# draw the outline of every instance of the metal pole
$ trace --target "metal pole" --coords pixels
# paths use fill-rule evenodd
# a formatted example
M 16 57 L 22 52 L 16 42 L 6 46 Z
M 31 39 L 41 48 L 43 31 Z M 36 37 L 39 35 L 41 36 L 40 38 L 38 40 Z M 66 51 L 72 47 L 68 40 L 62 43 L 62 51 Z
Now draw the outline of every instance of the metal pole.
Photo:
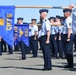
M 52 6 L 16 6 L 16 8 L 52 8 Z
M 42 8 L 55 9 L 70 9 L 70 8 L 65 6 L 61 7 L 53 6 L 15 6 L 15 8 Z

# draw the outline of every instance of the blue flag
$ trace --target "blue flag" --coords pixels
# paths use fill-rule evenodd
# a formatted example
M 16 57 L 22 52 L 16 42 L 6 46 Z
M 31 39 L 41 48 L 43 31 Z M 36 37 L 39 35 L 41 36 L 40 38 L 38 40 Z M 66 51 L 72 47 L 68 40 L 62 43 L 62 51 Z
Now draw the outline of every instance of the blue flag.
M 13 37 L 14 23 L 14 18 L 15 10 L 15 6 L 0 6 L 0 35 L 11 48 L 13 44 Z
M 22 40 L 28 47 L 29 45 L 29 24 L 25 24 L 21 25 L 20 24 L 16 24 L 14 30 L 14 44 L 17 45 L 19 41 L 21 41 Z
M 73 34 L 76 34 L 76 6 L 75 6 L 72 11 L 72 26 Z

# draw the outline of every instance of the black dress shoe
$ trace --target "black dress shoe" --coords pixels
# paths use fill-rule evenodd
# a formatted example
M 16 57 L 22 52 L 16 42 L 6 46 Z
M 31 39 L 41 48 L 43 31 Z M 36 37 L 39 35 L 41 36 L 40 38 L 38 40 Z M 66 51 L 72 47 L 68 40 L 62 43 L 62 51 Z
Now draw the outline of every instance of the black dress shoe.
M 64 68 L 74 68 L 74 66 L 65 65 Z
M 26 54 L 31 54 L 31 52 L 27 52 Z
M 68 59 L 65 57 L 60 57 L 63 59 Z
M 26 58 L 20 58 L 22 59 L 18 59 L 21 60 L 26 60 Z
M 15 52 L 20 50 L 14 50 Z
M 8 52 L 4 50 L 4 51 L 1 52 Z
M 73 51 L 76 52 L 76 49 Z
M 41 48 L 38 50 L 43 50 Z
M 37 58 L 37 56 L 33 56 L 30 58 Z
M 26 58 L 22 58 L 22 60 L 26 60 Z
M 65 57 L 61 57 L 61 59 L 65 59 Z
M 47 71 L 47 69 L 45 68 L 43 68 L 42 71 Z
M 57 59 L 59 59 L 58 55 L 56 58 Z
M 47 70 L 52 70 L 52 68 L 48 68 Z
M 14 53 L 7 53 L 8 55 L 12 55 Z
M 47 68 L 43 68 L 42 71 L 44 71 L 53 70 L 51 68 L 45 69 Z
M 1 57 L 3 55 L 1 54 L 0 54 Z

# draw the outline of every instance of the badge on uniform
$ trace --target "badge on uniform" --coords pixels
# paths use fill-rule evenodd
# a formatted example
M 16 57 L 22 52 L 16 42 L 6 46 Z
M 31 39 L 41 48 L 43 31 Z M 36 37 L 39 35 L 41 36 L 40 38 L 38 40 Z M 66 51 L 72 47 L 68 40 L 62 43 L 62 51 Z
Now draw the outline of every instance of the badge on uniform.
M 71 27 L 71 23 L 69 23 L 70 28 Z

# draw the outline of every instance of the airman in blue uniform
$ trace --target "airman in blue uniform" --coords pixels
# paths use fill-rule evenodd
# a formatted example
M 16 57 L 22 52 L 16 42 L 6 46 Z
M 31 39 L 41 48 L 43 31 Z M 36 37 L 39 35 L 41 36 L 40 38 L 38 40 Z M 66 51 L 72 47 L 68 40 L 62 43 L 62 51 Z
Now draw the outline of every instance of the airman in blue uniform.
M 32 44 L 31 33 L 31 24 L 29 24 L 29 50 L 31 54 L 31 50 L 34 50 L 32 48 Z
M 36 24 L 36 19 L 34 19 L 30 20 L 32 21 L 31 28 L 31 38 L 32 44 L 31 42 L 32 47 L 32 51 L 33 55 L 32 58 L 34 58 L 38 56 L 38 51 L 37 53 L 38 49 L 38 26 Z
M 57 59 L 58 55 L 58 50 L 57 43 L 56 38 L 57 40 L 56 33 L 56 26 L 51 26 L 51 29 L 50 34 L 51 34 L 50 38 L 51 36 L 50 41 L 51 50 L 52 54 L 51 52 L 52 56 L 52 57 L 56 57 Z M 50 17 L 49 19 L 50 23 L 53 22 L 55 22 L 56 18 L 54 17 Z
M 57 28 L 57 34 L 56 32 L 57 38 L 57 43 L 59 56 L 61 58 L 63 58 L 63 52 L 62 39 L 62 31 L 63 27 L 61 26 L 56 26 Z M 56 17 L 56 22 L 59 22 L 57 21 L 61 22 L 61 18 L 58 14 Z
M 72 27 L 72 21 L 71 14 L 72 10 L 68 9 L 64 9 L 63 11 L 64 13 L 64 17 L 66 17 L 64 25 L 64 32 L 65 36 L 64 34 L 65 38 L 65 46 L 67 47 L 65 47 L 67 58 L 67 66 L 66 64 L 64 68 L 73 68 L 73 40 Z
M 44 68 L 42 69 L 43 71 L 46 70 L 52 70 L 51 60 L 50 49 L 50 23 L 48 19 L 47 20 L 47 16 L 48 10 L 46 9 L 41 9 L 40 11 L 39 9 L 40 17 L 42 20 L 41 33 L 41 46 L 43 54 L 44 62 Z
M 59 48 L 63 50 L 60 52 L 64 52 L 60 54 L 62 54 L 61 57 L 63 55 L 62 59 L 63 57 L 63 59 L 66 58 L 66 52 L 65 47 L 66 49 L 65 42 L 65 36 L 64 31 L 65 33 L 64 26 L 65 20 L 66 18 L 62 16 L 61 18 L 61 22 L 62 26 L 60 26 L 61 30 L 61 48 Z
M 26 55 L 27 47 L 23 41 L 21 40 L 19 43 L 20 49 L 21 47 L 21 53 L 22 51 L 21 55 L 22 53 L 22 58 L 20 59 L 25 60 L 26 59 Z M 21 18 L 16 19 L 18 20 L 18 23 L 16 24 L 21 24 L 19 25 L 24 24 L 23 22 L 23 18 L 19 17 Z

